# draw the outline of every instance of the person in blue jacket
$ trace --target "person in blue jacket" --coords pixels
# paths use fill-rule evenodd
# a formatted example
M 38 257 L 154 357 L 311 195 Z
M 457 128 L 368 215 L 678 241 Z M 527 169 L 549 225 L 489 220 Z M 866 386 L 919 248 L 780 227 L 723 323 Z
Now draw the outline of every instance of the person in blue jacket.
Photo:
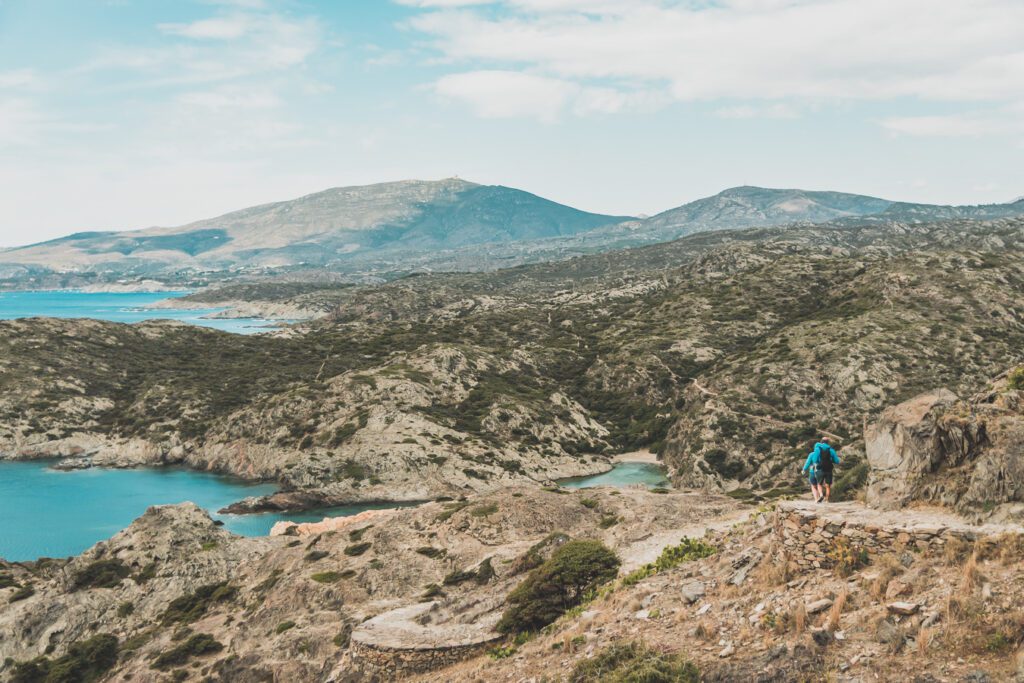
M 839 464 L 840 459 L 834 448 L 830 445 L 828 437 L 822 437 L 815 445 L 813 450 L 808 456 L 802 471 L 808 474 L 813 496 L 816 503 L 829 502 L 834 471 L 834 465 Z

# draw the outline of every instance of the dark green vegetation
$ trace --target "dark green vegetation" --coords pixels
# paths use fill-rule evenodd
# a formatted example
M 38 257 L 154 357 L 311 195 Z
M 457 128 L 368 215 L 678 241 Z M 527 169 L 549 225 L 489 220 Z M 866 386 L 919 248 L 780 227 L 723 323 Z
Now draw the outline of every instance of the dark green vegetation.
M 130 575 L 130 569 L 119 560 L 112 559 L 110 560 L 98 560 L 88 565 L 75 576 L 71 589 L 74 591 L 92 588 L 112 588 L 120 585 L 122 580 Z
M 684 659 L 681 655 L 657 652 L 637 642 L 615 644 L 599 652 L 593 657 L 580 661 L 574 668 L 568 679 L 569 683 L 697 683 L 701 680 L 697 667 Z
M 226 582 L 199 587 L 194 593 L 185 595 L 171 601 L 161 620 L 164 625 L 168 625 L 177 623 L 188 624 L 200 618 L 215 605 L 233 600 L 237 593 L 237 589 Z
M 65 655 L 56 659 L 41 657 L 15 666 L 10 679 L 11 683 L 89 683 L 100 680 L 118 661 L 118 638 L 109 634 L 100 634 L 86 640 L 72 644 Z
M 591 540 L 569 541 L 557 548 L 548 560 L 532 571 L 523 582 L 510 593 L 507 599 L 508 606 L 497 626 L 501 633 L 514 633 L 534 631 L 553 622 L 568 610 L 579 604 L 590 591 L 615 578 L 620 564 L 618 557 L 600 542 Z
M 211 635 L 201 633 L 192 635 L 186 640 L 172 649 L 158 655 L 151 665 L 153 669 L 164 670 L 187 663 L 192 658 L 222 651 L 224 646 Z
M 431 398 L 430 405 L 403 406 L 459 434 L 431 441 L 431 458 L 410 466 L 418 467 L 463 457 L 465 476 L 485 481 L 496 472 L 518 473 L 522 463 L 498 452 L 503 447 L 544 456 L 648 447 L 661 452 L 682 485 L 702 485 L 720 478 L 742 480 L 752 501 L 799 484 L 798 464 L 821 431 L 832 435 L 844 454 L 839 478 L 857 467 L 862 420 L 925 389 L 946 386 L 965 396 L 1020 357 L 1024 343 L 1024 219 L 1004 219 L 987 222 L 951 221 L 936 224 L 844 223 L 823 226 L 702 233 L 672 243 L 484 274 L 425 275 L 375 287 L 338 287 L 336 312 L 303 335 L 289 338 L 239 337 L 193 328 L 31 321 L 0 322 L 0 442 L 46 432 L 55 439 L 76 428 L 161 441 L 172 435 L 199 443 L 242 440 L 324 456 L 315 472 L 326 482 L 374 483 L 373 463 L 358 460 L 348 445 L 381 394 L 369 390 L 354 407 L 350 395 L 333 394 L 330 382 L 346 372 L 348 386 L 372 388 L 382 377 L 417 383 Z M 578 428 L 569 436 L 552 440 L 549 429 L 573 424 L 570 405 L 550 399 L 556 392 L 573 400 L 611 433 Z M 405 361 L 441 349 L 454 350 L 476 366 L 426 372 Z M 438 389 L 442 381 L 462 382 L 465 394 Z M 455 515 L 461 507 L 453 503 L 440 517 Z M 854 477 L 843 490 L 854 491 L 861 481 Z M 467 443 L 480 451 L 467 456 Z
M 647 564 L 631 572 L 623 578 L 623 584 L 632 585 L 647 577 L 672 568 L 684 563 L 711 556 L 718 550 L 713 546 L 701 540 L 684 537 L 678 545 L 665 547 L 655 562 Z

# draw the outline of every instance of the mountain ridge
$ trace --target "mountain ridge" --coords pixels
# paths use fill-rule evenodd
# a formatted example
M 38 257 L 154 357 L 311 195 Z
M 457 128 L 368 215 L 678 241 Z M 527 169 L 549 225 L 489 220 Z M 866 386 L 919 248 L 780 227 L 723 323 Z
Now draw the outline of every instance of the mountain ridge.
M 0 286 L 16 288 L 28 281 L 51 286 L 79 286 L 116 280 L 155 279 L 170 284 L 202 286 L 212 281 L 229 281 L 243 274 L 256 277 L 319 267 L 346 275 L 357 281 L 380 281 L 422 268 L 428 270 L 482 270 L 673 240 L 698 232 L 804 224 L 877 222 L 882 221 L 912 223 L 952 219 L 991 219 L 1024 214 L 1024 202 L 963 206 L 920 204 L 836 191 L 739 185 L 644 218 L 591 213 L 514 188 L 450 178 L 435 181 L 405 180 L 367 185 L 329 188 L 293 199 L 257 205 L 177 226 L 124 231 L 85 231 L 52 240 L 0 251 Z

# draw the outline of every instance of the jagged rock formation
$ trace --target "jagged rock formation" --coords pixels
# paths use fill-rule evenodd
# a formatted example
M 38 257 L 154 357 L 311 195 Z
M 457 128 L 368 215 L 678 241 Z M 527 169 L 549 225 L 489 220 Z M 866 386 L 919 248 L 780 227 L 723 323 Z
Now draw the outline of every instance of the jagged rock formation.
M 921 395 L 883 412 L 877 421 L 867 427 L 865 437 L 867 459 L 871 469 L 867 492 L 868 503 L 883 508 L 899 508 L 914 500 L 938 503 L 976 516 L 1021 515 L 1024 501 L 1024 397 L 1020 388 L 1010 380 L 1018 374 L 1006 373 L 986 391 L 968 400 L 962 400 L 948 390 L 938 390 Z

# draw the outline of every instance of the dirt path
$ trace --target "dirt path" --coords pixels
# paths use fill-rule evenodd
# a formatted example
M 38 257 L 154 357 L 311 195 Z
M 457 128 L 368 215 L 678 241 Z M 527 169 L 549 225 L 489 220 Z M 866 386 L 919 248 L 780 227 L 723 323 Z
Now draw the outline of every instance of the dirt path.
M 621 550 L 622 563 L 621 572 L 627 573 L 657 559 L 665 547 L 678 544 L 683 537 L 702 538 L 709 531 L 723 531 L 748 518 L 752 511 L 747 509 L 734 511 L 725 515 L 682 527 L 653 533 Z

